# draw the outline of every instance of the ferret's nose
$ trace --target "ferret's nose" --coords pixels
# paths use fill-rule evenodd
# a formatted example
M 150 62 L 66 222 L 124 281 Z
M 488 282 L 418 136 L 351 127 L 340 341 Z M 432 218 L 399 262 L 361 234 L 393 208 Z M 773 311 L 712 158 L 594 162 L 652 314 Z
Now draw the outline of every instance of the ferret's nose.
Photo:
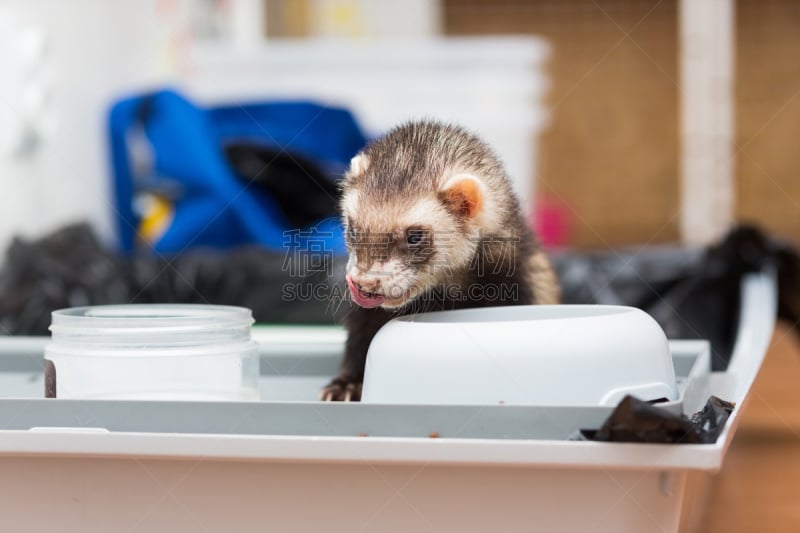
M 369 277 L 361 277 L 351 276 L 354 285 L 362 292 L 369 293 L 374 293 L 378 292 L 381 286 L 380 280 L 375 278 Z

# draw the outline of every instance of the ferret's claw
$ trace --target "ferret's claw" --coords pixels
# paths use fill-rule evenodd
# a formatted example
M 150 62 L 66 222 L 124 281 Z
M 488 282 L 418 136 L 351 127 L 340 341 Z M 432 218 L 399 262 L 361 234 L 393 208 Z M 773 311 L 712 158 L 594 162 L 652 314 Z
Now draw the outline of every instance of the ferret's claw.
M 360 382 L 352 382 L 343 378 L 336 378 L 321 391 L 320 396 L 320 401 L 340 401 L 349 402 L 360 401 L 362 385 Z

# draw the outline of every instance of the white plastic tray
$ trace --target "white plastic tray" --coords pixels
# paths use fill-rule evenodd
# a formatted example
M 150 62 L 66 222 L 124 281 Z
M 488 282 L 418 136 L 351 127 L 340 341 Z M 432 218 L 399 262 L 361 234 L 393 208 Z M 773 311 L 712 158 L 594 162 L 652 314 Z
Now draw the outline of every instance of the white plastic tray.
M 3 492 L 3 522 L 7 530 L 154 531 L 219 531 L 258 530 L 291 531 L 678 531 L 683 502 L 693 497 L 686 489 L 689 471 L 713 472 L 720 469 L 752 381 L 760 366 L 774 325 L 776 299 L 774 279 L 767 274 L 750 276 L 743 285 L 741 322 L 735 352 L 727 373 L 695 373 L 682 386 L 684 412 L 697 410 L 709 391 L 738 404 L 717 443 L 706 445 L 650 445 L 563 441 L 573 426 L 582 427 L 605 418 L 604 408 L 571 408 L 327 405 L 316 402 L 243 404 L 131 402 L 94 402 L 25 399 L 27 389 L 41 391 L 29 356 L 9 354 L 1 359 L 17 372 L 1 372 L 3 390 L 24 398 L 0 400 L 0 488 Z M 264 381 L 264 390 L 298 397 L 314 394 L 336 363 L 343 338 L 341 332 L 318 331 L 307 340 L 308 329 L 263 331 L 259 336 L 282 350 L 269 358 L 273 376 Z M 690 376 L 692 354 L 703 354 L 704 341 L 672 342 L 679 375 Z M 33 353 L 43 340 L 5 339 L 7 349 Z M 283 389 L 270 385 L 295 380 Z M 429 438 L 433 430 L 443 438 Z

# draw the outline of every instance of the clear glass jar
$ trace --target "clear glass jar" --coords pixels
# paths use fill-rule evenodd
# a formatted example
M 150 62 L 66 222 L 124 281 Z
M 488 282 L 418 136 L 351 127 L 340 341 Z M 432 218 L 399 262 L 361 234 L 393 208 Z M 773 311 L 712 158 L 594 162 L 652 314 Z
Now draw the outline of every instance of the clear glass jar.
M 50 329 L 52 338 L 45 351 L 46 397 L 158 400 L 258 400 L 259 359 L 257 345 L 251 338 L 252 313 L 248 308 L 225 306 L 178 304 L 132 304 L 72 308 L 53 311 Z

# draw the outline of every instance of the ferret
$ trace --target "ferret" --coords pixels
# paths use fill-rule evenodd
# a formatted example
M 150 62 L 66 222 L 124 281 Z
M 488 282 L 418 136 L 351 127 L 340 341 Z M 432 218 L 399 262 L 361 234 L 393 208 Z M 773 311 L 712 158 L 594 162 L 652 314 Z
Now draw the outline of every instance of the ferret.
M 420 312 L 506 305 L 551 304 L 559 302 L 559 283 L 548 259 L 526 223 L 501 161 L 481 139 L 459 126 L 429 121 L 402 124 L 371 143 L 353 158 L 342 182 L 341 210 L 349 255 L 345 279 L 355 305 L 344 321 L 348 332 L 340 374 L 321 391 L 322 401 L 359 401 L 369 343 L 380 328 L 393 317 Z

